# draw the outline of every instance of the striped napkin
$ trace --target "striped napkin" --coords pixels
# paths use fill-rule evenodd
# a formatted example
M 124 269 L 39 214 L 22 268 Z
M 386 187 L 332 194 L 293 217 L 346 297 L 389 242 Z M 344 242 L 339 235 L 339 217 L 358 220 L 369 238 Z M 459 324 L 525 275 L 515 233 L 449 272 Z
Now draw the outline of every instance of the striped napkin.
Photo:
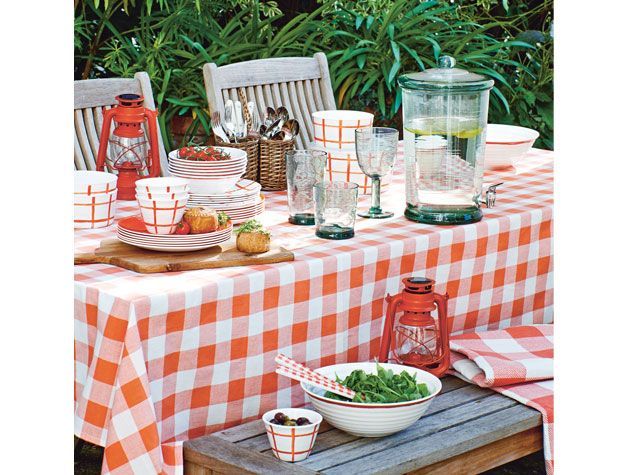
M 540 411 L 543 419 L 544 451 L 547 475 L 553 474 L 554 465 L 553 454 L 553 325 L 531 325 L 514 327 L 499 330 L 451 336 L 450 342 L 451 354 L 451 373 L 471 383 L 490 388 L 504 395 Z

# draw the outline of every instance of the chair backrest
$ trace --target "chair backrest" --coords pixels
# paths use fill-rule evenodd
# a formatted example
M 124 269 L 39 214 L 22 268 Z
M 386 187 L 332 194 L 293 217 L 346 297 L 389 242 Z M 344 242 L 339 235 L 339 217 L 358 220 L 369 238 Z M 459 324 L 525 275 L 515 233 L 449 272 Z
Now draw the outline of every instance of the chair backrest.
M 115 98 L 119 94 L 130 93 L 141 94 L 144 98 L 144 106 L 150 109 L 155 109 L 155 105 L 149 77 L 146 72 L 137 72 L 133 78 L 116 78 L 81 80 L 74 82 L 74 162 L 75 170 L 95 170 L 101 129 L 103 124 L 103 110 L 109 109 L 116 103 Z M 167 158 L 162 139 L 161 134 L 158 135 L 161 170 L 163 175 L 167 169 Z
M 326 56 L 320 52 L 311 57 L 291 57 L 262 59 L 236 63 L 219 67 L 214 63 L 206 63 L 203 67 L 203 74 L 210 112 L 218 111 L 223 118 L 225 101 L 229 99 L 238 100 L 238 89 L 243 88 L 248 101 L 254 102 L 260 118 L 264 118 L 267 106 L 276 108 L 282 105 L 288 109 L 291 117 L 299 120 L 301 128 L 297 142 L 298 148 L 305 148 L 313 139 L 313 128 L 311 112 L 336 109 Z

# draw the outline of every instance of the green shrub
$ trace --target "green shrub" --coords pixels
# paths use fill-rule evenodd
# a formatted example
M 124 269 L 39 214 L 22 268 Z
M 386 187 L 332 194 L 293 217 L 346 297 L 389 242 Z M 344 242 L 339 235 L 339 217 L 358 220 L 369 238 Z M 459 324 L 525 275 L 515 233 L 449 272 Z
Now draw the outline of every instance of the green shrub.
M 202 65 L 207 62 L 222 64 L 276 56 L 309 56 L 318 51 L 326 51 L 338 107 L 375 111 L 377 123 L 400 125 L 400 92 L 396 81 L 400 74 L 434 66 L 440 53 L 454 56 L 461 67 L 493 77 L 496 85 L 491 96 L 490 122 L 513 123 L 538 129 L 542 133 L 538 144 L 552 148 L 553 120 L 553 45 L 549 33 L 552 4 L 546 0 L 529 9 L 524 1 L 509 6 L 505 0 L 499 5 L 494 0 L 453 2 L 445 1 L 376 0 L 358 1 L 322 0 L 319 9 L 309 14 L 301 12 L 280 27 L 282 15 L 275 1 L 237 0 L 210 1 L 206 0 L 77 0 L 75 11 L 75 77 L 129 76 L 144 69 L 151 76 L 165 143 L 171 149 L 170 120 L 177 115 L 189 115 L 194 118 L 187 135 L 210 133 L 207 105 L 201 72 Z

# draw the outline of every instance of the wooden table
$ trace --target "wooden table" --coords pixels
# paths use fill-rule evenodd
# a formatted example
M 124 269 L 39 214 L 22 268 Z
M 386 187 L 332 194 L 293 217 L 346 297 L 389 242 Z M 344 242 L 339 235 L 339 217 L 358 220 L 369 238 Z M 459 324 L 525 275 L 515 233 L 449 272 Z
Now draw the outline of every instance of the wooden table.
M 491 390 L 477 387 L 453 377 L 443 378 L 443 390 L 420 420 L 408 429 L 384 438 L 364 438 L 353 436 L 322 423 L 312 455 L 303 462 L 290 464 L 277 460 L 271 452 L 262 421 L 258 420 L 189 441 L 184 443 L 184 473 L 188 475 L 202 475 L 235 473 L 276 474 L 284 473 L 305 474 L 374 474 L 378 473 L 399 474 L 405 473 L 424 474 L 463 474 L 480 473 L 542 449 L 542 419 L 539 412 Z

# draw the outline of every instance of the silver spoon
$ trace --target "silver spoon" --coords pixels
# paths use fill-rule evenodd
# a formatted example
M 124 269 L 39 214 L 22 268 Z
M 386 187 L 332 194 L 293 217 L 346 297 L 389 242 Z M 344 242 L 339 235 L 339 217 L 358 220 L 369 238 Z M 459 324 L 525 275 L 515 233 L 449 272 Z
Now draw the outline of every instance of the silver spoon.
M 277 117 L 281 118 L 283 122 L 286 122 L 289 118 L 289 113 L 287 109 L 283 106 L 280 106 L 276 111 L 276 117 Z
M 290 140 L 294 137 L 299 133 L 299 122 L 295 119 L 289 119 L 283 124 L 282 129 L 284 133 L 284 140 Z
M 276 112 L 272 107 L 267 107 L 266 110 L 266 115 L 265 119 L 264 124 L 267 128 L 277 119 Z

